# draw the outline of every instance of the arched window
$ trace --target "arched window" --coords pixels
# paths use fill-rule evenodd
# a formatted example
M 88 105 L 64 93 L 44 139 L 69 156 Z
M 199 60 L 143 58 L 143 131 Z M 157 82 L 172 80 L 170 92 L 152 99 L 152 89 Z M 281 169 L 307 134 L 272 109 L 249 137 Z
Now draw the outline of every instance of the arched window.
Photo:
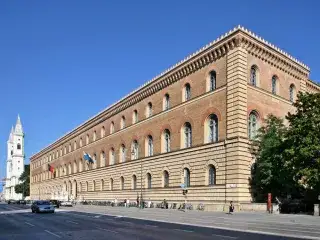
M 75 159 L 74 161 L 73 168 L 73 172 L 76 173 L 77 173 L 77 163 Z
M 124 190 L 124 179 L 122 175 L 120 178 L 120 190 Z
M 251 67 L 250 74 L 250 83 L 251 85 L 256 87 L 257 86 L 258 78 L 258 70 L 257 65 L 256 67 L 255 65 Z
M 104 167 L 106 164 L 105 160 L 106 160 L 105 152 L 103 150 L 100 154 L 100 167 Z
M 189 83 L 188 83 L 186 84 L 185 84 L 184 88 L 184 92 L 183 101 L 187 101 L 191 99 L 191 87 Z
M 92 167 L 94 170 L 97 166 L 97 157 L 96 153 L 94 153 L 92 159 L 93 157 L 93 162 Z
M 163 187 L 165 188 L 169 187 L 169 175 L 168 171 L 165 170 L 163 173 Z
M 251 139 L 251 140 L 255 138 L 257 134 L 258 126 L 258 116 L 256 112 L 254 111 L 252 111 L 249 116 L 248 131 L 249 139 Z
M 207 123 L 207 130 L 208 143 L 217 142 L 218 140 L 218 119 L 216 115 L 215 114 L 211 114 L 208 118 Z
M 126 148 L 124 144 L 122 144 L 120 148 L 120 162 L 122 162 L 122 163 L 126 161 Z
M 208 89 L 210 91 L 212 91 L 216 89 L 216 73 L 215 71 L 211 71 L 209 74 L 209 82 L 208 86 L 209 84 Z
M 113 120 L 110 125 L 110 134 L 114 133 L 115 129 Z
M 147 143 L 146 150 L 146 154 L 147 152 L 146 156 L 148 156 L 148 157 L 153 155 L 153 137 L 150 135 L 148 135 L 146 139 L 146 145 Z
M 109 165 L 111 165 L 115 164 L 115 157 L 114 148 L 111 148 L 109 152 Z
M 184 183 L 185 187 L 190 187 L 190 172 L 188 168 L 184 168 L 183 175 L 184 173 Z
M 106 127 L 102 126 L 100 136 L 101 134 L 101 138 L 105 137 L 105 128 Z
M 96 191 L 96 182 L 97 181 L 93 180 L 93 191 Z
M 79 159 L 79 172 L 82 172 L 83 170 L 83 160 L 81 159 Z
M 69 152 L 71 152 L 71 142 L 69 145 Z
M 146 112 L 146 116 L 147 118 L 152 116 L 153 112 L 152 108 L 152 104 L 150 101 L 147 105 Z
M 161 138 L 162 136 L 162 152 L 165 153 L 170 152 L 171 148 L 171 135 L 169 130 L 167 129 L 166 128 L 163 132 Z
M 83 142 L 81 137 L 80 139 L 80 147 L 84 146 L 83 145 Z
M 135 110 L 133 111 L 132 120 L 132 124 L 134 124 L 138 122 L 138 114 L 137 110 Z
M 78 142 L 74 141 L 74 150 L 78 149 L 77 148 L 77 143 Z
M 213 165 L 209 165 L 208 172 L 208 185 L 215 185 L 216 183 L 216 170 L 214 166 Z
M 96 141 L 97 139 L 96 131 L 94 131 L 93 136 L 93 141 Z
M 277 77 L 274 75 L 272 78 L 272 94 L 277 94 Z
M 192 131 L 191 124 L 187 122 L 188 123 L 185 123 L 183 131 L 184 137 L 184 147 L 187 148 L 192 146 Z
M 103 191 L 104 189 L 104 181 L 105 180 L 101 179 L 101 186 L 100 190 Z
M 296 93 L 296 92 L 294 84 L 291 84 L 289 90 L 289 97 L 291 102 L 294 102 L 295 100 L 296 95 L 295 97 Z
M 150 189 L 151 189 L 152 185 L 152 178 L 150 173 L 147 173 L 147 188 Z
M 89 143 L 89 134 L 87 134 L 86 137 L 86 145 L 90 144 Z
M 67 153 L 67 147 L 66 146 L 64 147 L 64 154 L 66 154 Z M 50 156 L 51 156 L 51 155 Z M 51 158 L 51 157 L 50 157 Z
M 88 189 L 88 182 L 86 180 L 85 187 L 85 191 L 88 191 L 89 187 Z
M 137 179 L 136 175 L 133 175 L 132 178 L 132 188 L 134 191 L 137 187 Z
M 21 150 L 21 144 L 19 142 L 17 145 L 17 149 L 20 150 Z
M 135 140 L 132 142 L 131 151 L 131 159 L 134 160 L 138 159 L 138 155 L 139 149 L 138 150 L 139 146 L 137 140 Z
M 113 189 L 113 178 L 110 178 L 110 186 L 109 187 L 112 192 Z
M 163 110 L 165 111 L 169 109 L 170 107 L 170 97 L 168 93 L 166 94 L 165 95 L 163 99 Z
M 122 116 L 120 124 L 121 129 L 124 129 L 126 125 L 125 124 L 125 118 L 126 117 Z

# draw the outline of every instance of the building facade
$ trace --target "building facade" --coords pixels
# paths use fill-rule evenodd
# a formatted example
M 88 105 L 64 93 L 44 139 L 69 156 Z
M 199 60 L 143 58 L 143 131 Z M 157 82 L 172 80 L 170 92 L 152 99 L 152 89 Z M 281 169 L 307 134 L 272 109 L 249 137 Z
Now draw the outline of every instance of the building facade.
M 15 193 L 15 186 L 20 183 L 19 179 L 21 175 L 24 171 L 24 134 L 19 115 L 14 129 L 13 127 L 12 127 L 7 144 L 7 153 L 6 170 L 5 187 L 4 185 L 5 199 L 8 200 L 22 200 L 22 194 Z
M 127 199 L 134 200 L 142 194 L 144 200 L 159 202 L 166 198 L 169 202 L 187 202 L 221 206 L 230 200 L 240 203 L 247 203 L 251 201 L 249 178 L 254 160 L 250 152 L 250 141 L 269 113 L 283 118 L 288 112 L 294 110 L 292 104 L 298 92 L 320 92 L 320 87 L 309 79 L 309 68 L 286 53 L 247 30 L 239 26 L 193 54 L 145 84 L 31 157 L 30 194 L 32 199 L 55 199 L 100 200 Z M 89 153 L 95 162 L 89 163 L 82 158 L 84 153 Z M 189 191 L 186 195 L 182 195 L 182 187 Z

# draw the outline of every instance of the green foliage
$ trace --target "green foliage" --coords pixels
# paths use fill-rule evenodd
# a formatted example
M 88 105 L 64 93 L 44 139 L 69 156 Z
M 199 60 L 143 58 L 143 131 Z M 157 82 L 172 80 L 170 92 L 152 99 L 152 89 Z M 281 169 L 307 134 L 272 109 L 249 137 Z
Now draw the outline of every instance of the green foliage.
M 285 127 L 282 120 L 272 115 L 268 116 L 263 127 L 259 129 L 259 133 L 256 140 L 253 145 L 253 152 L 256 158 L 256 162 L 252 170 L 252 177 L 250 180 L 253 197 L 256 201 L 265 201 L 269 192 L 278 197 L 285 197 L 289 194 L 294 197 L 311 197 L 314 201 L 317 195 L 320 194 L 320 94 L 299 93 L 297 101 L 293 104 L 296 108 L 296 112 L 292 114 L 288 113 L 286 117 L 289 123 L 289 127 Z
M 287 118 L 290 124 L 289 130 L 286 136 L 286 141 L 285 158 L 290 162 L 291 166 L 294 170 L 294 177 L 297 182 L 307 190 L 314 190 L 320 192 L 320 94 L 308 94 L 310 93 L 303 94 L 299 93 L 297 101 L 293 104 L 296 108 L 296 114 L 288 114 Z
M 22 193 L 23 195 L 23 197 L 31 195 L 30 194 L 30 165 L 25 165 L 25 169 L 24 171 L 21 175 L 19 179 L 21 182 L 21 183 L 16 185 L 15 188 L 15 192 L 18 193 Z
M 287 130 L 283 123 L 283 120 L 272 115 L 269 115 L 265 121 L 265 125 L 259 129 L 259 133 L 253 146 L 253 153 L 257 159 L 252 169 L 251 188 L 255 201 L 265 201 L 269 192 L 274 196 L 286 196 L 287 193 L 292 190 L 294 183 L 291 173 L 287 167 L 286 169 L 287 164 L 282 154 L 283 152 L 284 141 Z

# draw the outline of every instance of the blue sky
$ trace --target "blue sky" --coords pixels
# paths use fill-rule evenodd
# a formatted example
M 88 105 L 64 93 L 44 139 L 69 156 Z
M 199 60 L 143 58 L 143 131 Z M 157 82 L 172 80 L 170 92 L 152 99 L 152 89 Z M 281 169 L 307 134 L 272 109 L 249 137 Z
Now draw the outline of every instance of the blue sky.
M 319 55 L 320 17 L 318 13 L 320 3 L 311 0 L 299 1 L 248 1 L 223 1 L 201 0 L 197 1 L 181 0 L 163 0 L 159 1 L 137 0 L 84 1 L 76 0 L 61 1 L 4 0 L 0 2 L 0 178 L 5 175 L 6 143 L 11 126 L 15 121 L 19 112 L 25 131 L 25 149 L 27 161 L 30 156 L 134 89 L 193 52 L 239 24 L 253 31 L 305 63 L 311 68 L 311 79 L 320 81 Z

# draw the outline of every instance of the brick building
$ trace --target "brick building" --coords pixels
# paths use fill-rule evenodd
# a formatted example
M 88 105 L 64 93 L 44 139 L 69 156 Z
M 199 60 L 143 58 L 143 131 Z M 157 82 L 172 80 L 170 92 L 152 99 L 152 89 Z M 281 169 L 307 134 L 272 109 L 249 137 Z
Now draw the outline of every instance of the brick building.
M 255 135 L 264 118 L 271 113 L 282 118 L 293 109 L 292 103 L 295 99 L 297 92 L 320 92 L 320 86 L 309 80 L 309 68 L 283 51 L 247 30 L 239 26 L 196 52 L 79 126 L 31 157 L 31 178 L 30 191 L 31 199 L 67 199 L 90 200 L 136 199 L 141 192 L 144 199 L 159 202 L 166 198 L 169 202 L 182 202 L 186 199 L 194 204 L 201 203 L 218 207 L 232 200 L 239 203 L 246 203 L 251 201 L 249 181 L 251 166 L 254 161 L 249 151 L 250 141 Z M 95 161 L 92 165 L 83 159 L 83 152 L 89 153 Z M 186 197 L 182 194 L 181 186 L 182 182 L 188 190 Z M 48 164 L 55 169 L 55 174 L 49 171 Z

